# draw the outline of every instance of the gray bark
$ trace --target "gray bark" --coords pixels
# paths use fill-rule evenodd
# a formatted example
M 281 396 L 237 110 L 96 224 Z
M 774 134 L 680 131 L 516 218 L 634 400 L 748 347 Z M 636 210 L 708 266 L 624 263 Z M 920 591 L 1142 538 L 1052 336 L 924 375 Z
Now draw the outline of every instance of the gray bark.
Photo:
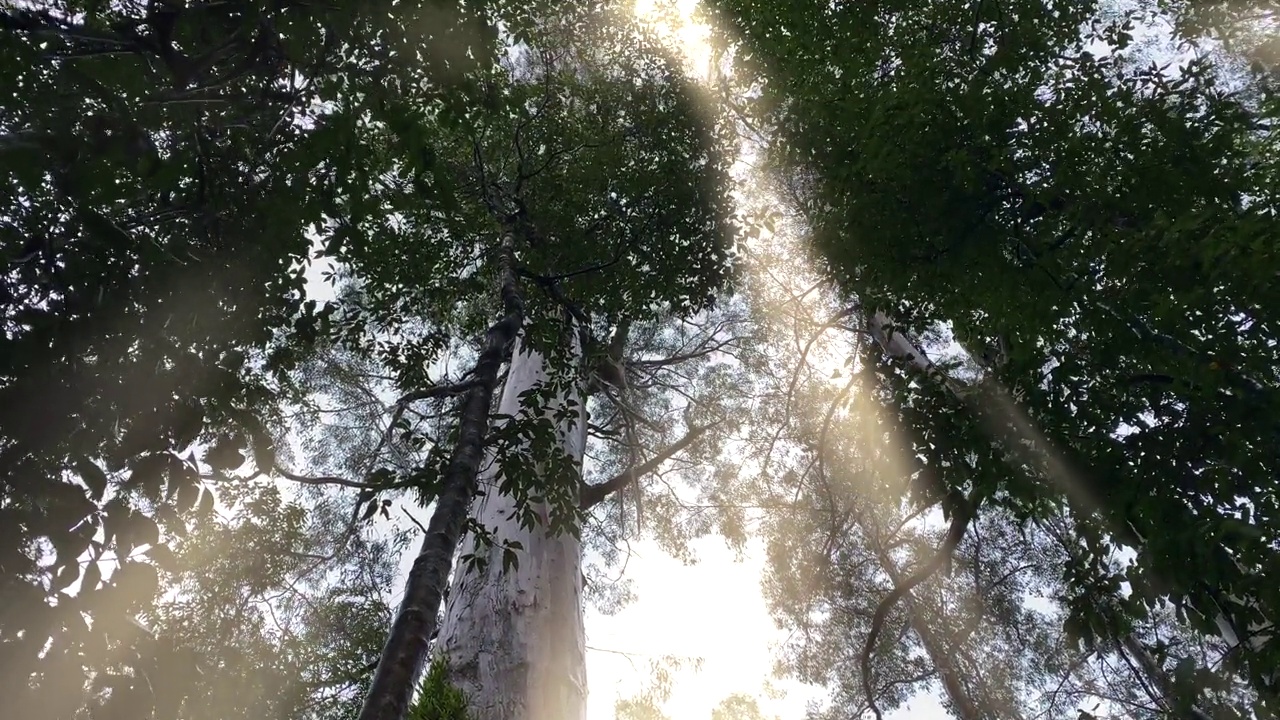
M 1118 644 L 1118 651 L 1127 653 L 1134 658 L 1146 679 L 1148 689 L 1157 705 L 1172 716 L 1177 716 L 1174 699 L 1175 695 L 1174 683 L 1168 674 L 1155 660 L 1140 641 L 1132 633 L 1124 636 Z M 1198 707 L 1192 706 L 1185 714 L 1186 720 L 1210 720 L 1210 716 Z
M 523 322 L 524 306 L 517 288 L 508 239 L 504 244 L 501 274 L 501 291 L 505 316 L 489 328 L 473 374 L 477 385 L 467 390 L 460 405 L 460 417 L 457 441 L 441 482 L 441 489 L 418 555 L 407 578 L 403 599 L 377 666 L 371 686 L 358 720 L 404 720 L 423 667 L 430 639 L 436 630 L 438 612 L 443 596 L 454 553 L 466 521 L 468 506 L 476 490 L 477 478 L 490 421 L 490 407 L 500 367 L 509 355 Z
M 965 388 L 944 374 L 903 334 L 891 331 L 891 321 L 886 314 L 877 311 L 868 320 L 868 330 L 873 339 L 885 354 L 910 364 L 939 380 L 953 393 L 962 400 L 968 400 L 969 393 L 964 392 Z M 1171 711 L 1171 698 L 1175 688 L 1169 676 L 1148 652 L 1140 640 L 1131 633 L 1115 640 L 1117 649 L 1134 657 L 1153 694 L 1152 700 L 1167 711 Z M 1231 644 L 1239 643 L 1230 624 L 1219 613 L 1219 624 L 1222 636 Z M 1189 712 L 1189 720 L 1208 720 L 1208 716 L 1200 708 L 1192 706 Z M 951 686 L 940 666 L 948 696 L 955 702 Z M 1073 552 L 1066 541 L 1061 541 L 1067 551 Z M 1022 434 L 1029 434 L 1027 427 Z

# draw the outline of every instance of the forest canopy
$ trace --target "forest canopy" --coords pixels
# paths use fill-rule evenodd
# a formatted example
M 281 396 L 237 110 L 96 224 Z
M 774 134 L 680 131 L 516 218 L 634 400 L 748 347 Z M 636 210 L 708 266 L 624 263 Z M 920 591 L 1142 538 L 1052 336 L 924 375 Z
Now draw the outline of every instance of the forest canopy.
M 928 696 L 959 719 L 1272 718 L 1280 711 L 1280 220 L 1280 7 L 1269 0 L 995 0 L 534 2 L 51 0 L 0 4 L 0 693 L 15 716 L 58 719 L 553 720 L 587 715 L 589 611 L 623 616 L 647 591 L 624 572 L 637 546 L 695 563 L 694 546 L 710 537 L 761 561 L 759 588 L 775 627 L 750 628 L 782 677 L 816 690 L 808 718 L 885 718 Z M 665 719 L 674 687 L 697 679 L 685 665 L 658 663 L 641 694 L 617 702 L 618 719 Z M 712 719 L 771 717 L 766 693 L 725 696 Z M 689 596 L 691 609 L 734 600 Z

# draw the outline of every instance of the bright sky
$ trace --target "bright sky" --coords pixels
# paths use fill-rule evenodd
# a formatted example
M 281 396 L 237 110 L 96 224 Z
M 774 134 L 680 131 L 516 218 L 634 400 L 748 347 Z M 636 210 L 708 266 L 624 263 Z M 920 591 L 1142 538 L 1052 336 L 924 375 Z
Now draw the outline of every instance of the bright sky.
M 674 720 L 703 720 L 721 700 L 737 692 L 755 696 L 764 712 L 788 720 L 804 717 L 806 702 L 824 699 L 825 692 L 793 682 L 782 682 L 773 677 L 774 648 L 785 639 L 770 617 L 761 593 L 764 549 L 759 541 L 750 545 L 741 561 L 720 539 L 708 538 L 694 544 L 700 562 L 688 566 L 666 554 L 651 541 L 633 542 L 635 552 L 625 571 L 634 582 L 638 599 L 614 617 L 587 610 L 589 702 L 588 717 L 599 720 L 612 717 L 615 701 L 642 691 L 650 677 L 650 661 L 667 656 L 702 659 L 700 667 L 677 672 L 671 699 L 663 709 Z M 692 21 L 698 0 L 680 0 L 661 4 L 666 10 L 657 21 L 656 0 L 638 0 L 635 13 L 649 21 L 683 56 L 690 76 L 708 80 L 711 53 L 705 39 L 709 28 Z M 923 697 L 885 718 L 929 720 L 948 717 L 934 697 Z M 734 189 L 754 205 L 770 203 L 747 179 L 747 186 Z M 765 691 L 770 686 L 786 693 L 780 699 Z
M 687 567 L 647 541 L 632 544 L 636 552 L 627 567 L 627 575 L 636 583 L 637 600 L 617 615 L 608 617 L 589 610 L 586 619 L 588 654 L 588 717 L 594 720 L 612 719 L 615 700 L 642 692 L 650 676 L 649 662 L 665 656 L 700 657 L 703 665 L 698 669 L 677 672 L 672 695 L 664 709 L 672 720 L 709 720 L 713 708 L 731 694 L 742 693 L 756 697 L 762 710 L 783 720 L 803 719 L 807 700 L 824 698 L 826 693 L 792 682 L 782 682 L 772 677 L 773 646 L 785 639 L 770 617 L 759 589 L 764 559 L 761 546 L 750 547 L 742 562 L 718 539 L 710 538 L 694 543 L 700 562 Z M 885 714 L 886 720 L 938 720 L 949 717 L 934 697 L 921 697 L 899 710 Z M 782 699 L 771 699 L 765 691 L 767 683 L 787 693 Z
M 785 639 L 771 619 L 761 593 L 763 554 L 760 542 L 750 543 L 741 559 L 718 538 L 706 538 L 693 543 L 700 562 L 689 566 L 661 551 L 652 541 L 632 539 L 633 554 L 626 567 L 627 576 L 634 582 L 637 599 L 620 612 L 608 617 L 588 608 L 586 620 L 589 688 L 588 713 L 593 720 L 613 719 L 615 702 L 643 691 L 651 679 L 651 662 L 673 656 L 702 662 L 696 670 L 690 664 L 676 673 L 672 696 L 663 709 L 672 720 L 709 720 L 713 708 L 730 695 L 741 693 L 755 697 L 766 714 L 789 720 L 803 718 L 808 701 L 825 699 L 825 691 L 779 680 L 773 676 L 774 649 Z M 690 21 L 698 0 L 674 0 L 674 13 L 664 13 L 664 22 L 654 24 L 684 54 L 690 74 L 705 80 L 709 70 L 710 52 L 705 43 L 706 29 Z M 935 693 L 918 697 L 903 708 L 885 715 L 888 720 L 938 720 L 948 717 Z M 332 290 L 319 279 L 319 267 L 313 264 L 308 271 L 308 294 L 315 298 L 332 297 Z M 755 187 L 734 188 L 753 205 L 771 203 Z M 655 0 L 639 0 L 636 12 L 643 18 L 653 9 Z M 401 577 L 405 576 L 414 556 L 411 549 L 401 563 Z M 784 696 L 769 692 L 771 688 L 785 692 Z

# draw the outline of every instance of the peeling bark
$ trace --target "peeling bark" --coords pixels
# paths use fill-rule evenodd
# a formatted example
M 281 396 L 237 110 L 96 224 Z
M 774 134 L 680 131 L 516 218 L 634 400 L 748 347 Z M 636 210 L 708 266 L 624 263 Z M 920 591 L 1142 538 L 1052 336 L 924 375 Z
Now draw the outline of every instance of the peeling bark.
M 523 322 L 524 306 L 516 284 L 509 238 L 504 243 L 500 286 L 505 316 L 487 330 L 484 346 L 473 372 L 476 385 L 466 390 L 460 405 L 460 417 L 457 441 L 441 482 L 441 489 L 418 555 L 408 575 L 403 599 L 381 656 L 368 694 L 358 720 L 403 720 L 407 711 L 423 667 L 430 639 L 436 630 L 438 612 L 456 548 L 467 518 L 468 506 L 476 490 L 478 473 L 490 422 L 490 407 L 500 367 L 509 356 Z
M 516 499 L 499 491 L 501 469 L 493 463 L 480 480 L 484 493 L 476 497 L 471 511 L 479 524 L 492 533 L 492 544 L 484 547 L 473 534 L 464 543 L 463 551 L 487 557 L 482 567 L 459 566 L 454 578 L 436 651 L 447 661 L 451 682 L 467 696 L 471 720 L 583 720 L 586 707 L 585 637 L 582 601 L 582 551 L 579 539 L 568 533 L 552 534 L 544 523 L 527 529 L 519 524 Z M 514 354 L 501 401 L 500 414 L 515 416 L 520 412 L 520 395 L 548 378 L 542 355 L 528 350 Z M 572 391 L 543 410 L 550 415 L 567 403 L 576 403 L 579 411 L 556 429 L 561 447 L 573 460 L 579 476 L 571 479 L 576 497 L 587 435 L 583 383 L 576 383 Z M 503 570 L 503 546 L 513 541 L 521 543 L 516 567 Z M 535 509 L 544 521 L 550 509 L 546 503 L 535 503 Z M 575 352 L 582 351 L 575 338 Z

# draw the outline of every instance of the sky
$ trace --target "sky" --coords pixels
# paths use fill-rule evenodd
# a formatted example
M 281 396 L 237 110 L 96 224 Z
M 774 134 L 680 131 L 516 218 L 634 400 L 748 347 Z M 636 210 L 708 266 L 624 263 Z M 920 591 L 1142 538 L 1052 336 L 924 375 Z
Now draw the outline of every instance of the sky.
M 723 700 L 736 693 L 755 697 L 767 717 L 796 720 L 805 717 L 807 703 L 826 700 L 826 690 L 775 677 L 773 670 L 778 647 L 786 638 L 773 622 L 760 588 L 765 564 L 761 541 L 750 542 L 742 554 L 730 549 L 721 538 L 709 537 L 693 541 L 698 563 L 685 564 L 642 537 L 630 540 L 633 552 L 624 571 L 634 585 L 635 599 L 616 614 L 605 615 L 588 606 L 586 613 L 588 695 L 588 717 L 594 720 L 613 719 L 615 702 L 642 693 L 652 680 L 652 663 L 675 657 L 686 662 L 672 673 L 672 693 L 662 710 L 673 720 L 710 720 L 712 710 Z M 698 0 L 638 0 L 636 14 L 651 17 L 656 1 L 671 7 L 654 26 L 683 57 L 689 75 L 708 81 L 711 54 L 706 44 L 708 28 L 692 21 Z M 884 713 L 885 720 L 939 720 L 950 717 L 941 704 L 940 690 L 935 687 L 894 711 Z M 1166 34 L 1150 27 L 1137 29 L 1139 52 L 1175 66 L 1188 56 L 1176 53 Z M 745 206 L 778 207 L 778 199 L 767 196 L 747 172 L 738 172 L 734 194 Z M 332 296 L 320 283 L 317 267 L 309 272 L 311 296 Z M 401 577 L 405 577 L 414 557 L 411 550 L 401 562 Z M 1131 0 L 1119 0 L 1118 5 L 1132 6 Z
M 635 544 L 636 554 L 627 565 L 627 574 L 635 583 L 637 600 L 615 616 L 604 616 L 589 610 L 586 618 L 589 696 L 587 717 L 594 720 L 612 719 L 614 701 L 641 691 L 649 677 L 649 661 L 668 655 L 702 658 L 701 668 L 676 672 L 672 695 L 664 710 L 672 720 L 709 720 L 713 708 L 728 696 L 739 692 L 756 698 L 767 715 L 775 715 L 781 720 L 803 719 L 807 700 L 825 698 L 823 690 L 773 678 L 774 647 L 786 638 L 771 619 L 761 592 L 763 553 L 759 543 L 750 545 L 740 562 L 719 538 L 707 538 L 693 543 L 700 562 L 686 566 L 645 540 Z M 925 696 L 896 711 L 885 714 L 886 720 L 938 720 L 949 717 L 935 697 Z M 768 697 L 767 684 L 787 694 L 781 698 Z
M 764 556 L 762 542 L 752 542 L 740 557 L 720 539 L 712 537 L 694 541 L 698 562 L 687 566 L 648 541 L 633 542 L 634 553 L 626 568 L 638 598 L 616 615 L 606 616 L 589 609 L 586 620 L 589 695 L 587 716 L 593 720 L 612 718 L 615 701 L 642 691 L 650 677 L 650 662 L 666 656 L 701 659 L 698 668 L 686 666 L 675 673 L 671 697 L 663 709 L 672 720 L 705 720 L 725 697 L 738 693 L 754 696 L 765 713 L 786 720 L 803 718 L 808 701 L 825 699 L 825 691 L 774 677 L 775 648 L 786 639 L 769 614 L 761 589 Z M 708 81 L 711 52 L 705 41 L 709 28 L 693 20 L 698 0 L 676 0 L 653 26 L 683 57 L 689 75 Z M 887 720 L 937 720 L 948 716 L 935 697 L 924 696 L 885 716 Z M 751 204 L 769 204 L 777 199 L 762 196 L 760 188 L 752 187 L 751 174 L 734 173 L 746 183 L 734 189 Z M 654 0 L 639 0 L 635 12 L 642 18 L 656 18 Z
M 698 562 L 689 566 L 660 549 L 653 541 L 639 537 L 631 540 L 633 553 L 626 566 L 626 576 L 634 583 L 635 599 L 616 614 L 605 615 L 588 606 L 586 613 L 588 696 L 588 719 L 601 720 L 613 719 L 616 701 L 642 693 L 652 681 L 652 663 L 673 657 L 681 659 L 682 667 L 672 672 L 672 694 L 662 709 L 673 720 L 710 720 L 712 710 L 729 695 L 745 694 L 755 698 L 766 715 L 784 720 L 804 718 L 807 702 L 825 700 L 826 691 L 774 676 L 775 648 L 786 639 L 771 618 L 761 591 L 764 558 L 762 542 L 753 541 L 740 555 L 715 536 L 693 542 Z M 675 18 L 685 24 L 671 29 L 676 42 L 684 51 L 691 73 L 705 77 L 709 54 L 702 40 L 707 29 L 688 22 L 697 3 L 679 0 Z M 885 720 L 938 720 L 949 717 L 935 697 L 925 695 L 895 711 L 885 713 Z M 323 301 L 333 298 L 332 286 L 321 278 L 327 263 L 312 263 L 307 269 L 307 296 Z M 390 599 L 396 607 L 416 549 L 416 539 L 400 561 L 400 586 Z M 777 202 L 750 186 L 739 186 L 734 194 L 755 205 Z M 409 507 L 416 517 L 425 519 L 429 510 Z

